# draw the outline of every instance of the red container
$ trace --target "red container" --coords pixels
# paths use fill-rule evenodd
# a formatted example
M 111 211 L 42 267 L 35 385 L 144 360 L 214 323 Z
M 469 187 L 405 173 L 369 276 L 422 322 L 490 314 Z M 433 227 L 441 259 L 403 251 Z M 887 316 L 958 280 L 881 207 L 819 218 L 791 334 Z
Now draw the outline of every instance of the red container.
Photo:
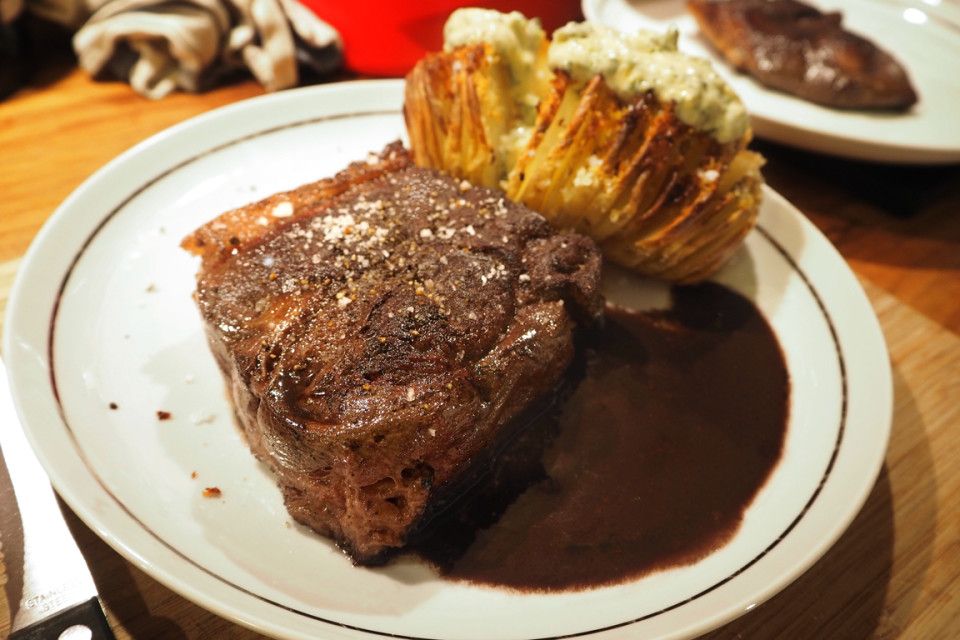
M 538 17 L 548 33 L 572 20 L 582 19 L 578 0 L 523 0 L 517 1 L 419 0 L 300 0 L 309 8 L 339 31 L 343 39 L 346 66 L 357 73 L 382 76 L 402 76 L 426 53 L 442 48 L 442 27 L 450 13 L 460 7 L 477 6 L 506 11 L 518 10 L 528 17 Z

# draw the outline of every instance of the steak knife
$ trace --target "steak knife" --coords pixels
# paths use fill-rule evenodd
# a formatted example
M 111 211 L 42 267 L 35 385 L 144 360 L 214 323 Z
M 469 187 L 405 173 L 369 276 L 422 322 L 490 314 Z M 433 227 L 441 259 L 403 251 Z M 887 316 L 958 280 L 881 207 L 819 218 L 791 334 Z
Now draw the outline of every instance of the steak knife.
M 0 361 L 0 500 L 8 517 L 0 522 L 0 530 L 8 577 L 7 583 L 8 599 L 13 600 L 19 595 L 19 604 L 13 617 L 10 640 L 67 640 L 84 638 L 92 640 L 114 640 L 107 622 L 88 567 L 65 522 L 46 474 L 31 449 L 17 417 L 4 368 Z M 17 587 L 18 567 L 8 564 L 16 561 L 18 547 L 22 549 L 22 577 L 20 594 L 8 592 Z

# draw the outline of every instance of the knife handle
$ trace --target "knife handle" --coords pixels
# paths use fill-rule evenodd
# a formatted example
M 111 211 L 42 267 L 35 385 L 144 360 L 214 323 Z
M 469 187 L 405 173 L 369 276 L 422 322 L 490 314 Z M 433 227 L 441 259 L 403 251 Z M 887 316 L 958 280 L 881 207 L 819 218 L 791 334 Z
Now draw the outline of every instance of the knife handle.
M 11 635 L 9 640 L 52 640 L 76 638 L 86 638 L 90 640 L 116 640 L 109 626 L 98 598 L 94 597 L 87 601 L 76 605 L 15 632 Z M 72 627 L 78 627 L 76 635 L 63 633 Z

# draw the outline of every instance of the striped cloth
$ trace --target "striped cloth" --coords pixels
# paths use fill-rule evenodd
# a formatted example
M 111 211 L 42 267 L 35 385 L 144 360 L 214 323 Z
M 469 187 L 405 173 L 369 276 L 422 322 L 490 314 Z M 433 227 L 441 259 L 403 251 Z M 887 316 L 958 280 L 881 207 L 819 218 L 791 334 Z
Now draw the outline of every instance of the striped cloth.
M 199 91 L 209 86 L 225 74 L 244 67 L 270 92 L 298 85 L 298 62 L 322 74 L 340 65 L 342 46 L 339 34 L 296 0 L 25 0 L 27 10 L 76 30 L 73 42 L 81 67 L 94 76 L 112 74 L 128 81 L 136 91 L 150 98 L 160 98 L 176 90 Z

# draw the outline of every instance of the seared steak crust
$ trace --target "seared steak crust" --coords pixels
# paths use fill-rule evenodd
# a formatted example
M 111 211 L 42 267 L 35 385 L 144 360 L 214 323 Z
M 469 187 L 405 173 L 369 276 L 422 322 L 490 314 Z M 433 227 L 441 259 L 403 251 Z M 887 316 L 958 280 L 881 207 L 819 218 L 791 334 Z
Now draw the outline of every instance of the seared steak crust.
M 463 481 L 466 473 L 506 439 L 512 420 L 556 386 L 572 357 L 574 325 L 600 314 L 600 255 L 590 240 L 575 233 L 556 233 L 540 215 L 506 200 L 500 192 L 470 185 L 415 166 L 398 142 L 364 162 L 355 163 L 335 176 L 224 214 L 185 238 L 183 247 L 203 257 L 195 293 L 211 347 L 228 382 L 236 412 L 253 452 L 275 471 L 292 517 L 337 541 L 358 563 L 374 563 L 405 543 L 409 534 Z

